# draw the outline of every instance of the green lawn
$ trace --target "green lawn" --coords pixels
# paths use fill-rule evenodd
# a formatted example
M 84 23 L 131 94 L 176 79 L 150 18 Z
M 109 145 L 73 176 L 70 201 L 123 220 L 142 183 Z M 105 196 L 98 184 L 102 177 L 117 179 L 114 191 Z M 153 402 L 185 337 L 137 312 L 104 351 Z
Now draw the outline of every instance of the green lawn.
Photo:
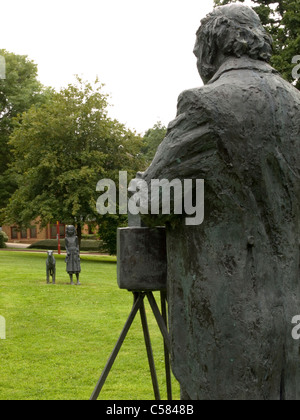
M 116 263 L 112 257 L 82 257 L 81 286 L 70 286 L 68 276 L 65 270 L 64 256 L 57 256 L 57 286 L 46 284 L 45 268 L 46 254 L 38 254 L 8 251 L 0 251 L 0 315 L 6 318 L 6 340 L 0 340 L 0 400 L 58 400 L 89 399 L 110 354 L 117 340 L 131 309 L 133 296 L 128 292 L 119 290 L 116 281 Z M 154 399 L 140 319 L 137 317 L 124 344 L 99 398 L 108 400 L 121 399 Z M 147 303 L 147 312 L 162 398 L 166 399 L 162 337 Z M 174 399 L 179 399 L 179 386 L 173 379 L 173 389 Z

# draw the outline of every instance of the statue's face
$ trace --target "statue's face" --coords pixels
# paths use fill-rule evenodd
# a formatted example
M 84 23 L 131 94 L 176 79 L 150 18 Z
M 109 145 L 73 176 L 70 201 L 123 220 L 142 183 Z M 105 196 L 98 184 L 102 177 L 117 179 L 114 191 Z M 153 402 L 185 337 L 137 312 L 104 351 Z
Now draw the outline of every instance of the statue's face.
M 72 236 L 74 235 L 76 231 L 75 232 L 75 227 L 73 226 L 67 226 L 66 230 L 67 236 Z

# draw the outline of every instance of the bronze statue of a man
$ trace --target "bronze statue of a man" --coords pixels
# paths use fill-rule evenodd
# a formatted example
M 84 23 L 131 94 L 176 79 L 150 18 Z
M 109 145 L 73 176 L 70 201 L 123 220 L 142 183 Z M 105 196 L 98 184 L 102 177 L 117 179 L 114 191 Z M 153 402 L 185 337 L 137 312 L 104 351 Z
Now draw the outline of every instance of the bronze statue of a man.
M 77 279 L 77 285 L 80 285 L 79 277 L 81 270 L 80 257 L 80 253 L 78 239 L 75 226 L 69 224 L 66 228 L 66 232 L 65 245 L 67 253 L 66 262 L 66 270 L 70 277 L 71 285 L 74 285 L 73 278 L 74 273 Z
M 280 76 L 268 63 L 272 53 L 272 40 L 263 27 L 257 15 L 251 8 L 237 4 L 217 8 L 204 19 L 198 32 L 194 52 L 198 60 L 198 68 L 205 86 L 183 92 L 179 97 L 177 118 L 169 125 L 167 136 L 159 147 L 153 162 L 142 177 L 149 183 L 154 179 L 205 179 L 205 219 L 201 226 L 186 226 L 183 218 L 167 226 L 168 276 L 168 292 L 173 370 L 181 385 L 183 398 L 200 399 L 300 399 L 300 366 L 299 343 L 292 338 L 292 318 L 300 313 L 300 170 L 300 93 Z

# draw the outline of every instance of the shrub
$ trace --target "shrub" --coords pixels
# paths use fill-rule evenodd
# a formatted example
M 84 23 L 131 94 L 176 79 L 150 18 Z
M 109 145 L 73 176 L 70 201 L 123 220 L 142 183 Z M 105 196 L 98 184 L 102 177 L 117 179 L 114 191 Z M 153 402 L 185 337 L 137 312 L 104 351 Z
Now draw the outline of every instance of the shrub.
M 4 233 L 6 232 L 0 231 L 0 248 L 6 248 L 6 246 L 5 242 L 8 242 L 8 236 Z
M 80 249 L 81 251 L 100 252 L 102 251 L 102 242 L 98 240 L 82 240 Z M 58 245 L 57 240 L 53 239 L 54 240 L 44 240 L 34 243 L 33 244 L 29 246 L 29 249 L 52 250 L 57 250 Z M 65 251 L 65 240 L 61 240 L 61 250 Z
M 111 215 L 107 214 L 101 218 L 99 225 L 99 235 L 103 243 L 103 249 L 111 255 L 117 255 L 117 228 L 124 227 L 128 226 L 127 216 Z

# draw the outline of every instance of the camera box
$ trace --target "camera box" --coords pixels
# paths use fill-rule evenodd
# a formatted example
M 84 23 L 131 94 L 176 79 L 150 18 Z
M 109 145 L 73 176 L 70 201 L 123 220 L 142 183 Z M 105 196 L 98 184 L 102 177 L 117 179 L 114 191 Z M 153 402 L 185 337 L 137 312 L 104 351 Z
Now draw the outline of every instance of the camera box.
M 167 286 L 167 262 L 166 239 L 165 227 L 159 228 L 130 227 L 128 228 L 122 228 L 118 229 L 118 261 L 117 265 L 118 279 L 118 284 L 121 289 L 126 289 L 132 291 L 159 291 L 166 290 Z

